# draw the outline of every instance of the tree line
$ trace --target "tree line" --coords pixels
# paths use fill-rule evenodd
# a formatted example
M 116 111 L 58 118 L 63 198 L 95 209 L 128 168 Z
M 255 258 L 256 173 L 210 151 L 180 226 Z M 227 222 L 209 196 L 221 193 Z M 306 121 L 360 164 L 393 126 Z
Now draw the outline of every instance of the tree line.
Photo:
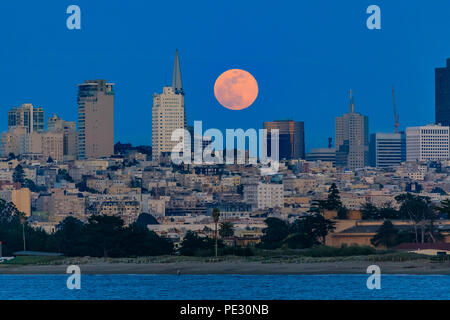
M 57 225 L 56 232 L 49 234 L 40 228 L 34 228 L 28 225 L 25 215 L 18 210 L 12 203 L 0 199 L 0 240 L 3 246 L 3 254 L 7 256 L 24 249 L 23 235 L 25 235 L 25 247 L 27 251 L 38 251 L 57 252 L 69 256 L 116 257 L 148 256 L 169 254 L 173 253 L 174 247 L 172 241 L 160 236 L 147 228 L 147 224 L 140 223 L 140 219 L 126 227 L 121 217 L 104 215 L 91 215 L 86 223 L 72 217 L 67 217 Z

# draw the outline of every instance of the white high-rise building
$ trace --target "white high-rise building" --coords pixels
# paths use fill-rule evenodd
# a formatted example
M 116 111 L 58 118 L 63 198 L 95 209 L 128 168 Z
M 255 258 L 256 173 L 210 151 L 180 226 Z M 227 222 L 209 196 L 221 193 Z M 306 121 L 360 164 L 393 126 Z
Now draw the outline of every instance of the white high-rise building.
M 184 92 L 182 86 L 180 65 L 178 51 L 176 51 L 175 58 L 172 86 L 165 86 L 162 93 L 153 95 L 152 120 L 152 154 L 153 160 L 160 160 L 162 154 L 169 154 L 175 145 L 179 143 L 178 141 L 171 141 L 172 133 L 177 129 L 186 129 L 186 122 L 184 100 Z
M 266 183 L 258 182 L 260 183 L 244 185 L 244 201 L 249 204 L 255 209 L 276 208 L 280 208 L 284 206 L 284 191 L 283 184 Z
M 410 127 L 406 128 L 406 161 L 413 161 L 444 160 L 449 159 L 449 126 L 444 126 L 431 124 L 426 126 Z

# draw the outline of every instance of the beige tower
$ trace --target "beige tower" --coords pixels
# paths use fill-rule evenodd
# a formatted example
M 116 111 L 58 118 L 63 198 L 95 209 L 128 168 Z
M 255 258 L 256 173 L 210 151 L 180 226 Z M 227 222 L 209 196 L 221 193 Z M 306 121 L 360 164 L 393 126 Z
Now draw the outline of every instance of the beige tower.
M 78 159 L 97 158 L 111 156 L 114 152 L 114 98 L 113 83 L 107 83 L 106 80 L 88 80 L 78 86 Z
M 60 118 L 55 114 L 48 119 L 48 132 L 62 132 L 64 140 L 63 141 L 63 156 L 64 160 L 75 160 L 77 157 L 77 152 L 78 136 L 76 130 L 76 122 L 66 121 Z
M 336 117 L 335 122 L 336 159 L 336 166 L 352 169 L 363 168 L 368 165 L 369 138 L 368 135 L 368 117 L 355 112 L 352 91 L 350 91 L 350 102 L 349 113 L 343 114 L 342 117 Z
M 152 120 L 152 148 L 153 160 L 159 161 L 162 154 L 169 154 L 178 142 L 176 141 L 171 141 L 171 137 L 174 130 L 179 129 L 183 129 L 186 127 L 186 123 L 184 101 L 184 94 L 181 79 L 181 75 L 178 51 L 176 51 L 173 77 L 172 86 L 165 86 L 162 93 L 153 95 Z

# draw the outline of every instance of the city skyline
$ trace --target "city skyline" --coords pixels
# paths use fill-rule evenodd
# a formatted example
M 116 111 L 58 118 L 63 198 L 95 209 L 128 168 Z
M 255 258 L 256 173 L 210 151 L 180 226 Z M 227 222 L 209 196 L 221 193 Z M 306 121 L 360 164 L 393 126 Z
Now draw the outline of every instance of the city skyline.
M 222 130 L 228 127 L 241 128 L 260 127 L 263 121 L 287 118 L 305 122 L 306 150 L 327 146 L 327 137 L 332 136 L 334 118 L 347 109 L 349 87 L 354 89 L 358 110 L 370 118 L 372 132 L 393 132 L 393 118 L 385 116 L 392 114 L 391 85 L 395 85 L 401 128 L 434 122 L 434 68 L 444 65 L 450 49 L 450 45 L 436 41 L 448 28 L 446 20 L 440 19 L 448 4 L 428 6 L 425 10 L 415 3 L 405 5 L 390 3 L 383 4 L 383 29 L 372 32 L 365 27 L 365 6 L 353 0 L 340 6 L 332 4 L 332 10 L 324 10 L 320 4 L 293 5 L 289 13 L 280 7 L 267 10 L 270 4 L 263 2 L 256 6 L 234 2 L 223 4 L 209 4 L 202 14 L 194 12 L 185 4 L 179 2 L 180 10 L 191 15 L 176 13 L 167 29 L 158 27 L 168 16 L 163 4 L 134 3 L 109 5 L 105 15 L 101 15 L 105 2 L 92 3 L 80 1 L 83 14 L 83 28 L 77 32 L 57 27 L 65 17 L 58 17 L 60 6 L 51 7 L 45 12 L 46 22 L 39 20 L 32 25 L 29 18 L 36 13 L 44 13 L 38 4 L 27 4 L 27 10 L 21 10 L 20 4 L 9 4 L 6 11 L 11 17 L 18 16 L 24 21 L 23 25 L 14 24 L 12 32 L 16 38 L 26 37 L 29 41 L 20 43 L 11 38 L 10 49 L 2 54 L 6 62 L 2 86 L 9 94 L 2 102 L 4 109 L 30 101 L 45 108 L 48 114 L 56 113 L 64 119 L 76 119 L 76 95 L 73 88 L 84 80 L 97 78 L 108 79 L 117 83 L 115 141 L 150 144 L 151 130 L 146 124 L 151 117 L 151 95 L 165 84 L 170 84 L 172 56 L 176 47 L 182 54 L 188 120 L 203 120 L 206 127 L 216 127 Z M 238 113 L 223 109 L 215 100 L 213 92 L 214 80 L 224 71 L 233 67 L 241 68 L 253 74 L 260 85 L 260 95 L 251 107 Z M 221 27 L 219 13 L 226 14 L 236 22 L 225 32 Z M 49 95 L 43 89 L 45 75 L 50 79 L 59 79 L 52 84 L 55 94 Z M 163 13 L 149 22 L 144 17 L 154 9 Z M 101 37 L 97 37 L 107 21 L 110 32 Z M 412 31 L 404 21 L 416 21 L 420 25 Z M 143 116 L 134 120 L 128 115 L 130 108 Z M 245 20 L 235 10 L 238 6 L 250 16 Z M 10 24 L 12 18 L 5 16 L 1 23 Z M 48 34 L 52 42 L 41 38 L 42 33 Z M 174 38 L 167 35 L 177 34 L 183 29 L 182 36 Z M 193 25 L 188 23 L 193 17 L 200 22 Z M 253 10 L 264 13 L 260 16 L 250 14 Z M 0 131 L 6 130 L 6 124 L 2 121 Z M 317 31 L 313 37 L 307 31 L 312 29 Z M 261 25 L 257 33 L 252 26 Z M 150 37 L 155 41 L 141 41 Z M 272 22 L 259 24 L 263 20 Z M 401 15 L 400 20 L 392 18 Z

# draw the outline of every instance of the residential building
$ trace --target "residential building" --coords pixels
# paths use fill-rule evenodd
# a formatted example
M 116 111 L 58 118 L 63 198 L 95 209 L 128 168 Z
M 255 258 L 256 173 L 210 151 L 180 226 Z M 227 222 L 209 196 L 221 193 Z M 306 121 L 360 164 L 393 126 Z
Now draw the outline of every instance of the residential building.
M 76 122 L 66 121 L 60 118 L 55 114 L 50 118 L 48 119 L 47 130 L 49 132 L 63 132 L 63 154 L 64 160 L 76 160 L 78 152 L 77 146 L 78 142 L 78 137 L 76 129 Z
M 114 154 L 114 96 L 113 83 L 107 83 L 106 80 L 88 80 L 84 83 L 78 85 L 78 158 L 81 159 L 106 157 Z
M 244 185 L 244 202 L 251 205 L 253 209 L 280 208 L 284 206 L 284 195 L 283 184 L 273 183 L 266 183 L 260 182 L 256 184 L 252 184 Z
M 36 107 L 29 103 L 25 103 L 18 107 L 14 107 L 8 111 L 8 129 L 16 127 L 21 127 L 25 128 L 27 133 L 39 132 L 43 132 L 45 128 L 44 117 L 44 112 L 42 107 Z

